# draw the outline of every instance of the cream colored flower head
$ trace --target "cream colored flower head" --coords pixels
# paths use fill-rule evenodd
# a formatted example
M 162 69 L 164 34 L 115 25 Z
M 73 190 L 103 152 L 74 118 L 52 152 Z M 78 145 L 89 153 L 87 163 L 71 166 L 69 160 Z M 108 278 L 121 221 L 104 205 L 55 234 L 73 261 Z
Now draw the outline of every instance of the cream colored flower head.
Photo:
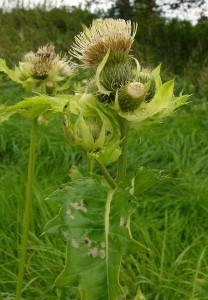
M 25 55 L 22 62 L 19 64 L 18 73 L 18 77 L 23 80 L 25 80 L 30 77 L 42 80 L 48 77 L 54 80 L 54 81 L 58 81 L 66 77 L 68 77 L 73 74 L 74 69 L 73 64 L 64 56 L 62 59 L 55 51 L 55 47 L 51 44 L 47 44 L 49 45 L 43 46 L 38 48 L 37 52 L 30 52 Z
M 89 28 L 85 28 L 84 31 L 75 37 L 75 42 L 72 47 L 71 54 L 78 59 L 83 62 L 84 67 L 91 67 L 96 66 L 100 63 L 110 47 L 111 54 L 123 55 L 127 56 L 134 40 L 137 28 L 137 24 L 130 21 L 126 21 L 122 19 L 99 19 L 95 20 Z

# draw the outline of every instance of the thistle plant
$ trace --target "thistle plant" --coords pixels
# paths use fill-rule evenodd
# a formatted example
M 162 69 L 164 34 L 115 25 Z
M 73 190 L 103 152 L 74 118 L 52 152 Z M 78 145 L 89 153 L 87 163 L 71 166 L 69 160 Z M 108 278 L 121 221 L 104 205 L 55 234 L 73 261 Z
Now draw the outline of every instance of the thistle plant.
M 18 67 L 16 67 L 14 71 L 9 69 L 4 60 L 0 59 L 0 71 L 5 72 L 13 81 L 22 85 L 29 94 L 42 93 L 41 95 L 25 99 L 12 106 L 6 106 L 0 107 L 0 123 L 6 120 L 15 113 L 21 113 L 24 117 L 32 119 L 32 123 L 28 167 L 28 172 L 26 192 L 25 210 L 24 214 L 22 240 L 18 275 L 17 282 L 16 295 L 15 299 L 17 300 L 21 298 L 21 293 L 22 289 L 26 258 L 27 246 L 29 231 L 30 217 L 32 205 L 32 191 L 34 174 L 35 158 L 35 147 L 37 122 L 47 124 L 56 112 L 62 111 L 63 105 L 67 100 L 63 97 L 62 98 L 63 102 L 59 99 L 59 104 L 56 104 L 56 100 L 47 96 L 48 95 L 56 95 L 57 92 L 68 88 L 69 84 L 69 76 L 71 76 L 74 70 L 73 66 L 65 57 L 63 58 L 56 54 L 54 45 L 47 45 L 42 47 L 38 48 L 37 52 L 30 52 L 25 55 L 22 62 L 20 62 Z M 63 83 L 61 86 L 60 82 Z
M 150 250 L 133 238 L 131 232 L 131 217 L 138 205 L 138 196 L 156 182 L 162 179 L 159 171 L 146 169 L 141 166 L 137 166 L 127 175 L 128 133 L 131 128 L 139 132 L 155 123 L 161 123 L 165 117 L 172 115 L 177 108 L 186 103 L 188 96 L 180 94 L 177 98 L 174 94 L 174 80 L 163 83 L 160 76 L 160 66 L 153 70 L 146 68 L 141 68 L 139 61 L 131 54 L 131 49 L 137 29 L 137 24 L 122 20 L 105 19 L 94 21 L 89 28 L 85 27 L 81 33 L 76 36 L 70 51 L 71 55 L 81 62 L 75 67 L 92 70 L 92 75 L 83 88 L 85 92 L 72 95 L 56 93 L 61 91 L 65 86 L 60 86 L 61 79 L 71 76 L 70 64 L 66 67 L 67 60 L 55 55 L 53 46 L 48 45 L 39 49 L 36 54 L 29 53 L 25 56 L 24 60 L 12 74 L 4 67 L 11 78 L 37 90 L 40 94 L 32 98 L 26 99 L 10 107 L 2 108 L 1 119 L 6 121 L 15 111 L 33 119 L 41 116 L 47 122 L 55 112 L 62 112 L 63 129 L 67 140 L 71 146 L 81 148 L 86 154 L 90 162 L 94 161 L 97 165 L 99 172 L 91 167 L 89 176 L 82 176 L 78 169 L 75 175 L 71 174 L 71 181 L 48 197 L 50 201 L 55 201 L 61 205 L 58 215 L 47 224 L 44 233 L 58 233 L 67 241 L 66 262 L 63 272 L 56 279 L 55 284 L 60 287 L 69 286 L 77 287 L 80 294 L 80 298 L 84 300 L 107 300 L 125 299 L 125 293 L 119 282 L 119 274 L 122 257 L 129 253 Z M 117 168 L 116 174 L 112 174 L 112 168 L 107 169 L 112 162 Z M 142 293 L 139 288 L 135 299 L 142 298 Z

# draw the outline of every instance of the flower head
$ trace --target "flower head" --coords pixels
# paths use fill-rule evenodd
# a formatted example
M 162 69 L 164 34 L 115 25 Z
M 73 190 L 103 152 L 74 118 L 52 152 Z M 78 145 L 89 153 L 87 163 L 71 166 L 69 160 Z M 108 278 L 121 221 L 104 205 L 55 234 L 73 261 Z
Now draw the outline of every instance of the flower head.
M 59 81 L 64 78 L 70 76 L 73 72 L 73 66 L 65 56 L 62 58 L 55 52 L 55 48 L 52 44 L 48 44 L 48 45 L 37 48 L 39 49 L 35 53 L 31 51 L 24 56 L 23 61 L 19 64 L 19 68 L 17 70 L 17 76 L 22 80 L 26 80 L 30 77 L 40 80 L 44 80 L 46 78 L 50 78 L 55 81 Z
M 164 83 L 163 84 L 160 75 L 160 66 L 159 66 L 150 73 L 141 74 L 138 79 L 142 81 L 139 82 L 131 83 L 126 86 L 121 88 L 116 95 L 115 102 L 111 104 L 112 109 L 117 110 L 118 115 L 127 120 L 130 126 L 138 130 L 153 123 L 161 123 L 163 119 L 173 114 L 174 111 L 180 106 L 185 104 L 189 96 L 180 94 L 178 97 L 174 96 L 174 79 Z
M 92 23 L 91 27 L 83 29 L 85 30 L 75 37 L 75 42 L 72 48 L 71 54 L 75 57 L 82 61 L 85 67 L 91 67 L 96 66 L 100 63 L 110 47 L 111 55 L 114 55 L 114 59 L 119 60 L 124 57 L 128 57 L 128 54 L 134 40 L 137 28 L 137 24 L 130 21 L 126 21 L 121 19 L 106 19 L 102 20 L 98 19 Z

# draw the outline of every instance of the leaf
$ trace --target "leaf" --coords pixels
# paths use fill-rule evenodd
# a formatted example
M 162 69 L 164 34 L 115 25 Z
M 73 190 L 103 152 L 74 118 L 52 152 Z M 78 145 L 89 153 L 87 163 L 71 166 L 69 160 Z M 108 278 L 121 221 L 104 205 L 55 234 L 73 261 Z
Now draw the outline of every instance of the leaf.
M 161 64 L 157 66 L 153 71 L 153 74 L 152 72 L 155 81 L 156 89 L 157 91 L 162 85 L 162 81 L 160 75 Z
M 98 90 L 101 94 L 106 94 L 108 95 L 112 92 L 107 90 L 101 85 L 100 80 L 100 75 L 109 57 L 110 53 L 110 48 L 109 48 L 106 54 L 100 64 L 98 65 L 95 77 L 95 80 Z
M 12 81 L 20 83 L 20 81 L 16 78 L 15 73 L 13 70 L 9 69 L 7 65 L 5 60 L 4 59 L 0 59 L 0 72 L 3 72 L 9 76 L 9 77 Z
M 156 184 L 166 179 L 166 177 L 161 175 L 161 170 L 147 169 L 143 167 L 141 167 L 136 171 L 136 175 L 134 179 L 134 195 L 136 196 L 144 192 Z
M 18 113 L 24 116 L 24 117 L 33 119 L 41 115 L 46 113 L 46 110 L 48 113 L 48 119 L 51 119 L 50 118 L 49 114 L 53 115 L 53 114 L 58 112 L 62 112 L 65 104 L 70 100 L 70 97 L 66 95 L 62 95 L 54 97 L 52 97 L 45 95 L 41 95 L 29 98 L 25 98 L 25 99 L 11 106 L 5 106 L 0 108 L 0 123 L 9 119 L 13 114 Z
M 110 190 L 97 179 L 86 179 L 88 178 L 77 181 L 70 186 L 65 186 L 63 190 L 58 190 L 48 198 L 59 202 L 62 206 L 58 216 L 51 221 L 46 225 L 45 232 L 60 232 L 66 237 L 67 241 L 66 263 L 63 271 L 56 280 L 55 284 L 58 286 L 78 286 L 82 300 L 117 300 L 119 296 L 125 296 L 119 282 L 119 273 L 122 256 L 131 250 L 140 251 L 144 250 L 143 246 L 131 238 L 130 225 L 130 216 L 135 209 L 132 195 L 127 190 L 120 186 L 114 190 Z

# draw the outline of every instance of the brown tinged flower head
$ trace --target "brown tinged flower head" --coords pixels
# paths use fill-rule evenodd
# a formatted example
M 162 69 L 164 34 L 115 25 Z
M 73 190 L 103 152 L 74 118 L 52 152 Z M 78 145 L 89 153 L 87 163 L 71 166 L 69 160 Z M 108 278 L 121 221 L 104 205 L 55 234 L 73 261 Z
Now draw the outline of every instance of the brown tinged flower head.
M 55 51 L 55 47 L 51 44 L 46 45 L 38 48 L 37 52 L 30 52 L 25 55 L 22 62 L 20 62 L 19 66 L 20 67 L 16 69 L 17 73 L 17 77 L 21 80 L 26 80 L 31 77 L 34 79 L 43 80 L 47 78 L 51 79 L 53 81 L 58 81 L 62 80 L 67 77 L 71 76 L 74 70 L 73 64 L 68 60 L 66 56 L 61 58 Z
M 137 24 L 130 21 L 126 21 L 122 19 L 99 19 L 95 20 L 89 28 L 85 27 L 83 31 L 75 37 L 75 42 L 72 47 L 72 50 L 70 51 L 71 55 L 77 58 L 83 62 L 83 66 L 87 68 L 91 67 L 95 67 L 101 62 L 103 58 L 106 54 L 109 48 L 111 52 L 111 57 L 113 54 L 114 59 L 118 60 L 129 57 L 127 56 L 134 40 L 137 28 Z

